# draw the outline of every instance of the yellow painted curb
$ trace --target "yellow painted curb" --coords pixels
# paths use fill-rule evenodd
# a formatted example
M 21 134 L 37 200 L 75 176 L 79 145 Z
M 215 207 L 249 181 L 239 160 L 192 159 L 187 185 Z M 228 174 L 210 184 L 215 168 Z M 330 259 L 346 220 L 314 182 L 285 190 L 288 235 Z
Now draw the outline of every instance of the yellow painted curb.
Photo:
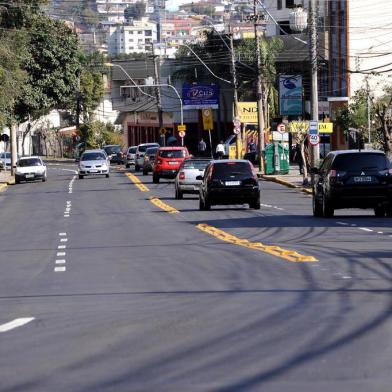
M 141 192 L 148 192 L 149 190 L 149 188 L 142 183 L 139 178 L 131 173 L 125 173 L 128 178 L 136 185 Z
M 3 184 L 0 184 L 0 192 L 4 191 L 7 187 L 9 185 L 5 183 L 1 183 Z
M 207 233 L 223 241 L 255 250 L 270 254 L 275 256 L 286 260 L 292 262 L 316 262 L 318 261 L 315 257 L 307 255 L 303 255 L 295 251 L 291 250 L 284 249 L 278 246 L 271 246 L 265 245 L 260 242 L 251 242 L 245 239 L 241 239 L 224 231 L 214 227 L 207 224 L 202 223 L 195 226 L 202 231 Z
M 159 198 L 151 196 L 149 199 L 151 203 L 169 213 L 179 213 L 179 211 L 173 207 L 165 203 L 161 200 Z

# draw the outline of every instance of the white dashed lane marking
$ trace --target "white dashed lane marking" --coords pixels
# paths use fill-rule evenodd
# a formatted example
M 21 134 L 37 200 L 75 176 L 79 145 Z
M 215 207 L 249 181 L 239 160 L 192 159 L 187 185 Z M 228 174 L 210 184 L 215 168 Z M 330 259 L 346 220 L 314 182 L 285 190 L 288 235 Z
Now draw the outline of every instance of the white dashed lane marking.
M 373 230 L 371 229 L 361 227 L 361 228 L 358 229 L 368 232 L 373 232 Z
M 56 256 L 58 257 L 62 257 L 66 256 L 66 252 L 57 252 Z
M 0 325 L 0 333 L 7 332 L 18 327 L 25 325 L 35 319 L 34 317 L 27 317 L 23 318 L 19 318 L 4 324 Z
M 62 267 L 55 267 L 54 270 L 56 272 L 64 272 L 66 271 L 66 267 L 64 266 L 60 266 Z
M 60 242 L 66 242 L 69 240 L 66 238 L 62 238 L 61 237 Z
M 58 247 L 56 248 L 61 249 L 66 249 L 66 245 L 58 245 Z
M 64 259 L 59 259 L 55 261 L 55 264 L 65 264 L 66 262 L 66 260 Z
M 58 236 L 65 236 L 68 234 L 64 232 L 62 232 L 58 234 L 60 235 Z

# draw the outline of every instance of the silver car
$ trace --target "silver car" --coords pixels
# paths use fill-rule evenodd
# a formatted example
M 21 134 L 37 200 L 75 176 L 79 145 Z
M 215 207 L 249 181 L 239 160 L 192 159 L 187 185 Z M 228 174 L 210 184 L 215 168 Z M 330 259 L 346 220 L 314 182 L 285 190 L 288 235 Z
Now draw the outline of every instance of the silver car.
M 91 176 L 104 175 L 107 177 L 109 177 L 110 162 L 107 155 L 104 150 L 96 150 L 87 150 L 81 155 L 79 163 L 78 170 L 79 179 L 83 179 L 85 175 L 86 176 Z
M 131 146 L 129 147 L 128 147 L 125 158 L 125 164 L 126 168 L 129 168 L 130 166 L 135 164 L 135 158 L 136 154 L 137 146 Z
M 135 171 L 137 172 L 143 167 L 144 159 L 144 155 L 147 149 L 147 148 L 154 147 L 160 147 L 158 143 L 146 143 L 142 144 L 139 144 L 136 151 L 135 162 Z
M 18 160 L 15 172 L 15 183 L 18 184 L 22 181 L 36 180 L 39 179 L 44 183 L 47 179 L 47 169 L 41 158 L 38 156 L 30 156 L 26 157 L 23 157 Z
M 182 199 L 184 193 L 199 193 L 199 189 L 201 181 L 196 179 L 197 176 L 203 176 L 205 169 L 210 162 L 210 159 L 196 158 L 185 159 L 181 165 L 179 170 L 175 179 L 175 199 Z

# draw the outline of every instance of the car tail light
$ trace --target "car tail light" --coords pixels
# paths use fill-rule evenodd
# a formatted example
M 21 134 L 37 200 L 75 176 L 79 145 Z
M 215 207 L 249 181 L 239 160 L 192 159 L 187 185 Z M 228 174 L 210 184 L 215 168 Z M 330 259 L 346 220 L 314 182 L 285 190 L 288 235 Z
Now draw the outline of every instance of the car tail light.
M 180 172 L 179 175 L 179 179 L 181 180 L 185 180 L 185 173 L 184 172 Z
M 207 182 L 211 182 L 212 178 L 213 170 L 213 165 L 210 170 L 207 178 Z

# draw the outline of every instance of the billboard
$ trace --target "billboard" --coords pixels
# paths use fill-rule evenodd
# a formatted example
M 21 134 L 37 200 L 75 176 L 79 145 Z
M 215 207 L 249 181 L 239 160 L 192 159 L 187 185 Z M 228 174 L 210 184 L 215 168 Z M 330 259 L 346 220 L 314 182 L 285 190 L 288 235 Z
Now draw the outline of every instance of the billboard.
M 201 109 L 205 108 L 218 109 L 219 107 L 219 86 L 212 84 L 213 85 L 191 84 L 184 84 L 182 90 L 183 109 Z
M 281 116 L 298 115 L 303 115 L 303 95 L 302 80 L 302 76 L 298 75 L 279 75 L 279 111 Z
M 239 111 L 238 115 L 242 123 L 246 123 L 257 124 L 258 122 L 258 113 L 257 102 L 238 102 L 238 111 Z

